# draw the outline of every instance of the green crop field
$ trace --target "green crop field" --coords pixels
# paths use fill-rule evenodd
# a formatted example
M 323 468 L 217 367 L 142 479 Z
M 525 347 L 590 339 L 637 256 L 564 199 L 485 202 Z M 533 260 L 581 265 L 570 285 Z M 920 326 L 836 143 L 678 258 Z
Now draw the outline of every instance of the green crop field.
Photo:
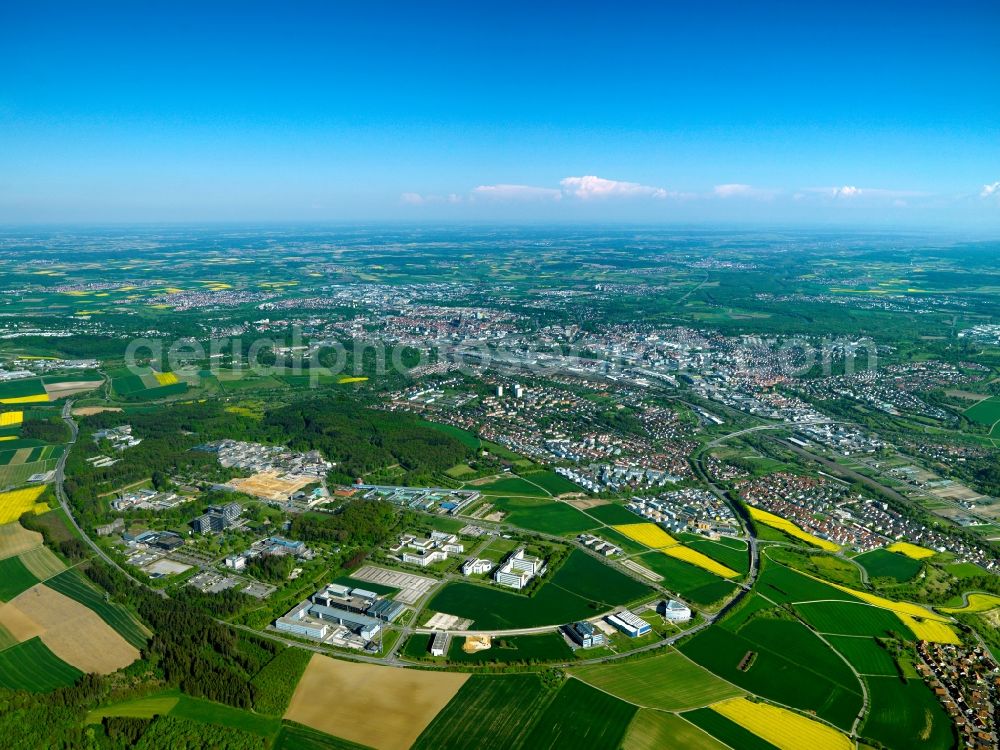
M 776 641 L 778 651 L 717 626 L 703 631 L 679 647 L 680 651 L 710 671 L 752 693 L 804 711 L 814 711 L 821 717 L 840 727 L 849 728 L 862 705 L 861 687 L 842 661 L 841 665 L 857 687 L 852 690 L 813 668 L 811 659 L 803 664 L 786 657 L 776 631 L 772 641 Z M 806 629 L 800 625 L 801 630 L 791 634 L 800 642 L 789 644 L 788 651 L 794 656 L 805 654 L 815 658 L 815 663 L 826 665 L 839 658 Z M 737 668 L 748 652 L 756 654 L 751 664 L 744 672 Z M 835 676 L 843 676 L 839 668 Z
M 57 688 L 71 685 L 83 674 L 78 669 L 62 661 L 51 652 L 40 639 L 36 637 L 8 648 L 0 652 L 0 687 L 16 690 L 26 690 L 34 692 L 48 692 Z
M 696 604 L 709 605 L 732 593 L 734 584 L 701 568 L 669 556 L 658 551 L 652 551 L 635 558 L 638 563 L 664 576 L 661 586 L 676 592 L 682 597 Z
M 0 625 L 0 652 L 14 645 L 18 642 L 16 638 L 2 625 Z
M 548 470 L 541 471 L 523 472 L 520 475 L 523 479 L 541 487 L 553 495 L 559 495 L 565 493 L 581 492 L 583 489 L 570 480 L 560 475 Z
M 522 495 L 542 497 L 548 497 L 547 493 L 539 487 L 524 480 L 517 476 L 507 476 L 487 483 L 468 486 L 488 495 Z
M 644 520 L 625 508 L 623 505 L 615 503 L 609 503 L 607 504 L 594 506 L 586 509 L 586 513 L 604 523 L 610 525 L 636 523 Z
M 775 608 L 774 604 L 755 593 L 751 593 L 749 596 L 744 598 L 736 610 L 730 610 L 722 621 L 717 624 L 731 632 L 737 632 L 750 617 L 756 613 L 762 611 Z
M 75 570 L 68 570 L 47 580 L 45 585 L 83 604 L 92 610 L 127 641 L 137 648 L 142 649 L 148 640 L 146 631 L 131 614 L 118 605 L 107 601 L 102 592 L 98 590 Z
M 473 747 L 483 750 L 504 750 L 522 746 L 536 719 L 544 710 L 555 693 L 544 688 L 539 677 L 534 674 L 512 674 L 508 675 L 472 675 L 447 705 L 424 730 L 413 746 L 413 750 L 462 750 Z
M 651 589 L 575 549 L 556 574 L 531 597 L 502 590 L 498 587 L 459 582 L 447 584 L 428 604 L 428 609 L 472 619 L 477 629 L 508 629 L 564 623 L 590 617 L 619 605 L 638 600 L 652 593 Z
M 38 582 L 37 578 L 33 575 L 18 557 L 11 557 L 0 561 L 0 601 L 9 601 Z
M 888 551 L 884 549 L 877 549 L 859 556 L 854 559 L 865 568 L 871 578 L 882 577 L 889 577 L 901 582 L 910 581 L 922 568 L 921 562 L 898 553 Z
M 786 619 L 776 619 L 765 617 L 760 617 L 751 621 L 739 630 L 739 635 L 753 643 L 762 650 L 766 650 L 798 665 L 800 669 L 813 671 L 845 689 L 860 692 L 861 688 L 856 677 L 842 658 L 832 650 L 815 634 L 799 622 Z
M 497 497 L 492 499 L 494 506 L 507 514 L 505 521 L 519 527 L 554 535 L 575 534 L 595 528 L 599 525 L 581 512 L 561 501 L 523 498 Z
M 683 717 L 731 748 L 737 748 L 741 750 L 776 750 L 775 746 L 742 727 L 729 719 L 708 708 L 704 708 L 684 713 Z
M 215 724 L 242 730 L 266 737 L 274 737 L 280 728 L 280 719 L 263 716 L 249 711 L 231 707 L 211 701 L 182 694 L 179 701 L 170 712 L 169 716 L 206 723 Z
M 891 655 L 872 638 L 849 636 L 837 636 L 831 635 L 825 637 L 837 651 L 844 656 L 859 673 L 865 675 L 874 675 L 893 676 L 897 674 L 897 668 Z
M 539 718 L 523 746 L 535 750 L 617 750 L 636 712 L 636 707 L 589 686 L 578 680 L 570 679 L 562 687 L 556 696 Z
M 749 570 L 749 553 L 746 548 L 737 549 L 718 542 L 702 538 L 689 539 L 690 535 L 682 535 L 685 545 L 702 553 L 740 573 L 746 574 Z
M 549 632 L 537 635 L 493 637 L 491 649 L 466 654 L 462 647 L 465 638 L 459 637 L 452 638 L 448 653 L 448 661 L 459 664 L 483 664 L 490 663 L 571 661 L 574 657 L 573 652 L 561 634 Z
M 720 742 L 689 722 L 673 714 L 642 708 L 635 716 L 622 746 L 622 750 L 659 750 L 670 747 L 684 748 L 686 750 L 727 750 L 728 746 Z
M 895 614 L 888 610 L 862 603 L 836 602 L 814 602 L 795 605 L 796 612 L 819 632 L 846 635 L 881 637 L 894 633 L 906 640 L 915 640 L 913 633 Z
M 772 562 L 765 562 L 757 587 L 759 592 L 778 603 L 825 600 L 858 601 L 855 597 L 829 585 Z
M 671 651 L 658 656 L 619 663 L 600 664 L 572 669 L 575 676 L 591 685 L 639 706 L 675 711 L 704 706 L 710 703 L 742 695 L 743 691 L 717 677 L 676 651 Z
M 878 741 L 889 747 L 916 747 L 945 750 L 954 746 L 951 723 L 940 703 L 927 686 L 921 681 L 916 679 L 904 681 L 897 677 L 866 677 L 869 689 L 870 711 L 859 733 L 861 737 Z
M 365 746 L 323 733 L 296 723 L 285 721 L 282 725 L 277 738 L 271 750 L 368 750 Z
M 1000 397 L 994 396 L 993 397 L 980 401 L 970 407 L 964 412 L 964 416 L 971 420 L 981 424 L 991 425 L 1000 420 Z
M 0 399 L 20 398 L 38 395 L 45 393 L 44 387 L 41 378 L 36 377 L 4 382 L 0 383 Z

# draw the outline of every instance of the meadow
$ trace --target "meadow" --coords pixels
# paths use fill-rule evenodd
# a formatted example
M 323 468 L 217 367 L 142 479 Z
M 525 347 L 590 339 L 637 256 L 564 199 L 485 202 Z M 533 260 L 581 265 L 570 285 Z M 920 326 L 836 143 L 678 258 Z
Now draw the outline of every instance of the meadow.
M 6 649 L 0 652 L 0 687 L 16 690 L 20 689 L 35 692 L 48 692 L 57 688 L 71 685 L 82 675 L 81 671 L 59 659 L 36 637 Z
M 582 492 L 582 488 L 577 485 L 568 479 L 554 472 L 546 470 L 539 471 L 521 472 L 520 475 L 523 479 L 542 488 L 553 495 L 560 495 L 566 493 Z
M 980 424 L 988 425 L 992 425 L 1000 420 L 1000 397 L 995 396 L 980 401 L 965 410 L 964 416 L 969 419 Z
M 608 504 L 598 505 L 587 508 L 585 512 L 590 516 L 606 524 L 612 525 L 617 524 L 627 524 L 634 523 L 638 517 L 633 513 L 617 503 L 606 503 Z
M 462 750 L 473 747 L 483 750 L 504 750 L 521 746 L 537 719 L 554 695 L 554 691 L 546 690 L 537 674 L 511 674 L 507 675 L 472 675 L 448 704 L 431 722 L 413 745 L 413 750 Z
M 922 566 L 919 561 L 910 557 L 883 549 L 877 549 L 855 557 L 855 561 L 863 566 L 871 578 L 884 577 L 892 578 L 900 582 L 905 582 L 910 580 L 920 572 Z
M 637 710 L 635 706 L 615 698 L 576 679 L 569 679 L 561 688 L 556 696 L 539 718 L 523 745 L 534 750 L 617 750 Z
M 284 721 L 271 750 L 366 750 L 367 746 L 362 745 L 327 734 L 293 722 Z
M 707 705 L 717 701 L 742 695 L 743 691 L 715 676 L 677 651 L 670 651 L 656 656 L 618 663 L 599 664 L 571 669 L 572 674 L 586 683 L 639 706 L 670 711 L 686 710 Z

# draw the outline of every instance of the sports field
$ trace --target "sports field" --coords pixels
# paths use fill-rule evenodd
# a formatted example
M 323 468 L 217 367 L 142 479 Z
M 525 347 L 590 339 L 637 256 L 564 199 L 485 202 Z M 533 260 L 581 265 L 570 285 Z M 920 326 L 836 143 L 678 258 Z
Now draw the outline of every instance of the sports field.
M 472 747 L 482 750 L 504 750 L 521 746 L 537 718 L 546 707 L 554 694 L 544 688 L 539 677 L 534 674 L 511 674 L 507 675 L 473 675 L 427 727 L 414 744 L 413 750 L 462 750 Z
M 717 677 L 675 650 L 657 656 L 619 663 L 601 664 L 571 669 L 573 675 L 593 686 L 640 706 L 671 711 L 683 710 L 704 706 L 714 702 L 742 695 L 743 691 Z
M 669 747 L 683 748 L 687 750 L 728 750 L 728 746 L 720 742 L 689 722 L 673 714 L 649 709 L 641 709 L 635 716 L 622 745 L 622 750 L 662 750 Z
M 46 692 L 72 684 L 82 675 L 81 671 L 62 661 L 49 650 L 40 638 L 35 637 L 0 652 L 0 686 L 14 690 L 20 689 L 35 692 Z
M 626 733 L 637 708 L 630 704 L 619 700 L 576 679 L 569 679 L 561 688 L 555 698 L 540 717 L 523 746 L 535 750 L 617 750 Z
M 839 546 L 832 542 L 818 537 L 800 528 L 792 522 L 779 516 L 749 505 L 747 508 L 753 520 L 779 530 L 790 536 L 808 543 L 827 551 L 835 552 L 839 550 Z
M 764 703 L 751 701 L 744 698 L 734 698 L 714 705 L 710 708 L 782 750 L 798 750 L 806 746 L 812 750 L 851 750 L 856 746 L 846 736 L 826 725 L 782 708 Z
M 382 750 L 405 750 L 412 745 L 431 721 L 448 703 L 468 679 L 468 675 L 394 668 L 349 662 L 314 654 L 293 696 L 285 718 L 313 728 Z

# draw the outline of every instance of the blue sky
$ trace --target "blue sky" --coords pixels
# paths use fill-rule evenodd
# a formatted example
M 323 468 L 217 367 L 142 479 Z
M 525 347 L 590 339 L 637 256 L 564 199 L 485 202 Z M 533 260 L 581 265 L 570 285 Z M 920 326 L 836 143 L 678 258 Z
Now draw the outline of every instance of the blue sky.
M 648 2 L 617 9 L 612 3 L 495 3 L 197 2 L 54 3 L 8 0 L 0 5 L 0 222 L 320 220 L 500 220 L 818 223 L 1000 227 L 1000 69 L 996 57 L 1000 10 L 996 2 Z

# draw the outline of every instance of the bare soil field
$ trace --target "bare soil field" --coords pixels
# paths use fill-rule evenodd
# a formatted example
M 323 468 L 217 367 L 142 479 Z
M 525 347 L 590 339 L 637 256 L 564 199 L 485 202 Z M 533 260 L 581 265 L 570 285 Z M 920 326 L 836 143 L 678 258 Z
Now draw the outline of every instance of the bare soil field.
M 89 416 L 99 414 L 105 412 L 122 412 L 122 408 L 118 407 L 91 406 L 72 408 L 72 416 Z
M 567 503 L 577 509 L 584 510 L 595 507 L 608 504 L 611 501 L 604 499 L 594 498 L 579 497 L 567 500 Z
M 238 478 L 231 480 L 229 484 L 240 491 L 253 496 L 270 500 L 279 501 L 287 500 L 291 494 L 310 484 L 312 480 L 298 478 L 294 479 L 286 479 L 272 472 L 262 472 L 246 478 Z
M 0 526 L 0 560 L 17 555 L 42 545 L 42 534 L 24 529 L 19 523 L 15 522 Z
M 75 395 L 93 390 L 101 386 L 104 382 L 99 380 L 97 381 L 74 381 L 51 384 L 45 384 L 44 387 L 50 401 Z
M 89 608 L 42 584 L 38 584 L 20 594 L 6 605 L 5 609 L 11 607 L 29 621 L 35 623 L 43 642 L 59 658 L 85 672 L 108 674 L 129 665 L 140 657 L 139 651 L 125 640 Z M 3 624 L 15 637 L 24 640 L 20 633 L 14 631 L 4 618 Z
M 436 672 L 370 665 L 339 660 L 314 653 L 283 718 L 380 750 L 405 750 L 411 746 L 430 722 L 446 705 L 468 678 L 466 674 Z

